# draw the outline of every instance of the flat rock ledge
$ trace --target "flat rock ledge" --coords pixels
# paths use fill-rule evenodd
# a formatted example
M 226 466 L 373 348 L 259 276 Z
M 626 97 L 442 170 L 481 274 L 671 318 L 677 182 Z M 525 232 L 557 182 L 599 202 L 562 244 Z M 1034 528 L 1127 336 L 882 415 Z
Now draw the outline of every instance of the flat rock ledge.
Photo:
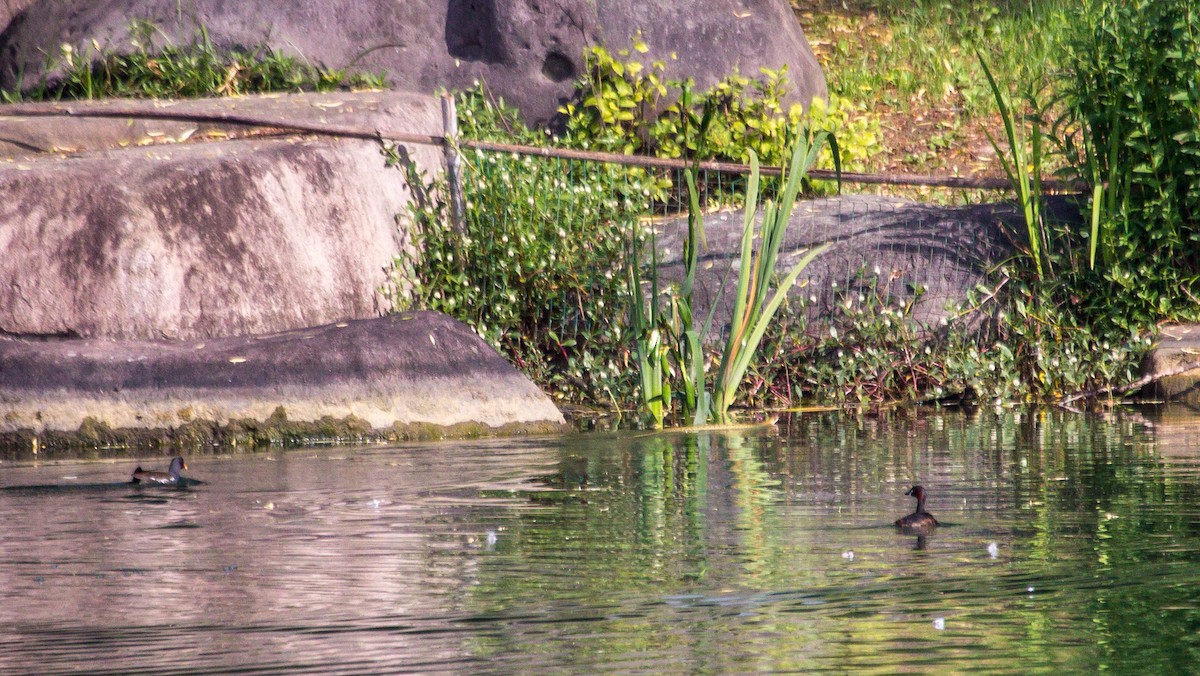
M 1194 324 L 1162 326 L 1157 343 L 1145 359 L 1142 366 L 1142 374 L 1153 379 L 1141 392 L 1143 397 L 1181 403 L 1192 408 L 1200 407 L 1200 325 Z
M 0 458 L 27 460 L 102 448 L 135 450 L 332 440 L 389 440 L 562 432 L 565 419 L 545 394 L 463 324 L 438 313 L 420 312 L 332 324 L 266 335 L 186 341 L 128 341 L 0 336 Z

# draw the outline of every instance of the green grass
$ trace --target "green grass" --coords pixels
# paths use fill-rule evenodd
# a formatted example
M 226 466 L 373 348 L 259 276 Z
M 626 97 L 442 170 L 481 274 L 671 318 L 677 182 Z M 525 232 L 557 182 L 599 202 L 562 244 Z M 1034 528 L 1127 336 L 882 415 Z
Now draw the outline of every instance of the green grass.
M 976 57 L 977 50 L 984 55 L 1000 85 L 1018 92 L 1039 91 L 1054 79 L 1053 64 L 1060 63 L 1063 48 L 1078 25 L 1078 2 L 1068 0 L 793 0 L 793 5 L 825 73 L 831 95 L 853 103 L 860 117 L 877 119 L 882 127 L 881 151 L 871 163 L 873 169 L 908 173 L 1002 175 L 1002 169 L 983 132 L 986 128 L 996 137 L 1003 137 L 1003 128 L 989 85 Z M 917 190 L 919 198 L 940 201 L 939 196 Z M 1041 99 L 1054 94 L 1045 90 Z
M 992 95 L 974 53 L 977 48 L 984 54 L 999 82 L 1032 83 L 1043 80 L 1072 24 L 1077 3 L 1072 0 L 849 0 L 824 7 L 825 3 L 797 0 L 796 4 L 807 33 L 825 69 L 830 91 L 855 101 L 898 110 L 908 114 L 921 112 L 924 107 L 950 105 L 973 117 L 994 113 Z

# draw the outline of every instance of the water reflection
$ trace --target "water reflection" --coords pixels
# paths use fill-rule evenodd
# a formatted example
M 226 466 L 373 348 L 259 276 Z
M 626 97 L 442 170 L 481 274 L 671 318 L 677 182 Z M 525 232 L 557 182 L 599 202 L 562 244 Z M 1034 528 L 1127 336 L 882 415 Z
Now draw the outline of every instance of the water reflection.
M 236 458 L 190 458 L 191 474 L 207 483 L 181 491 L 10 489 L 15 486 L 107 483 L 128 470 L 122 463 L 3 468 L 0 477 L 0 647 L 0 665 L 41 672 L 110 666 L 113 671 L 247 669 L 289 671 L 633 671 L 928 670 L 1169 669 L 1196 663 L 1200 622 L 1200 463 L 1195 445 L 1163 447 L 1161 414 L 1120 410 L 1102 418 L 1055 412 L 897 413 L 884 417 L 826 413 L 795 416 L 774 427 L 731 433 L 599 434 L 552 439 L 275 452 Z M 928 507 L 944 525 L 927 535 L 898 533 L 892 522 L 913 508 L 904 491 L 917 482 L 931 489 Z

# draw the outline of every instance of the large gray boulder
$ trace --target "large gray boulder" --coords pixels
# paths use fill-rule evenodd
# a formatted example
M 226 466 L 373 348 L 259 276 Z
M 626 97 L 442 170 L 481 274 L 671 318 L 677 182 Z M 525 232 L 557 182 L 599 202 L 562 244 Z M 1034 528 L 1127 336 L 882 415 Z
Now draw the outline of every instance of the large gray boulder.
M 246 421 L 322 422 L 343 435 L 398 437 L 451 433 L 478 435 L 498 431 L 557 431 L 564 421 L 559 411 L 537 387 L 463 324 L 437 313 L 421 312 L 368 320 L 344 322 L 273 334 L 192 341 L 120 341 L 77 339 L 30 340 L 0 335 L 0 450 L 9 449 L 24 436 L 33 451 L 32 436 L 54 432 L 103 429 L 112 444 L 147 438 L 132 430 L 159 430 L 163 440 L 179 439 L 178 431 L 202 423 L 220 426 Z
M 70 44 L 78 55 L 94 52 L 92 40 L 104 50 L 131 51 L 130 25 L 135 19 L 152 22 L 166 39 L 178 44 L 193 40 L 201 28 L 217 48 L 264 44 L 326 67 L 385 72 L 398 89 L 430 93 L 439 88 L 459 89 L 484 81 L 492 92 L 518 107 L 532 124 L 546 123 L 573 93 L 573 81 L 582 73 L 584 49 L 591 44 L 604 44 L 614 50 L 627 47 L 639 30 L 651 51 L 645 56 L 664 59 L 673 77 L 691 77 L 704 86 L 735 70 L 756 76 L 760 67 L 777 69 L 786 64 L 792 81 L 799 85 L 793 100 L 803 103 L 826 92 L 821 70 L 786 0 L 709 0 L 705 2 L 625 0 L 315 0 L 300 2 L 193 0 L 180 4 L 177 0 L 41 0 L 16 16 L 0 37 L 0 89 L 27 87 L 40 78 L 60 72 L 46 60 L 61 56 L 61 45 Z
M 416 256 L 407 214 L 411 201 L 429 197 L 401 171 L 386 166 L 379 140 L 330 135 L 279 135 L 289 124 L 386 138 L 394 129 L 431 136 L 440 133 L 440 104 L 431 97 L 411 93 L 377 92 L 261 97 L 179 102 L 120 102 L 5 107 L 0 115 L 0 322 L 0 458 L 84 446 L 185 446 L 328 437 L 379 438 L 555 431 L 563 417 L 541 391 L 462 324 L 432 312 L 384 316 L 392 298 L 382 292 L 395 259 Z M 401 158 L 412 172 L 430 174 L 441 168 L 442 148 L 427 142 L 404 144 Z M 268 123 L 265 130 L 226 122 L 229 116 Z M 36 114 L 59 110 L 73 114 L 51 117 Z
M 403 172 L 386 167 L 378 141 L 323 137 L 220 140 L 237 130 L 217 125 L 130 118 L 106 120 L 0 116 L 0 161 L 0 296 L 0 332 L 22 335 L 68 335 L 114 339 L 201 339 L 219 336 L 271 333 L 337 321 L 375 317 L 392 308 L 382 291 L 395 257 L 412 253 L 412 235 L 396 217 L 406 213 L 413 194 Z M 378 93 L 261 97 L 168 103 L 110 104 L 152 112 L 242 115 L 266 119 L 440 134 L 440 106 L 434 98 L 414 94 Z M 409 158 L 428 174 L 439 170 L 442 151 L 436 146 L 412 145 Z
M 785 275 L 809 249 L 826 244 L 830 246 L 805 269 L 792 291 L 793 309 L 802 308 L 810 331 L 825 332 L 848 318 L 850 311 L 873 298 L 894 309 L 907 307 L 919 331 L 938 330 L 977 285 L 987 281 L 998 263 L 1018 253 L 1014 235 L 1025 228 L 1020 212 L 1012 203 L 984 204 L 950 207 L 930 205 L 897 198 L 866 195 L 849 195 L 831 198 L 800 201 L 795 206 L 778 256 L 777 271 Z M 743 222 L 743 212 L 724 211 L 704 215 L 707 247 L 701 256 L 693 298 L 695 318 L 702 323 L 715 303 L 709 339 L 717 339 L 728 325 L 735 297 Z M 685 218 L 657 223 L 657 245 L 662 263 L 660 275 L 665 282 L 680 283 L 684 277 L 681 254 L 687 230 Z M 1052 198 L 1047 205 L 1047 216 L 1061 222 L 1078 221 L 1078 207 L 1068 198 Z M 759 211 L 755 225 L 757 233 L 763 213 Z
M 0 0 L 0 31 L 23 9 L 37 0 Z

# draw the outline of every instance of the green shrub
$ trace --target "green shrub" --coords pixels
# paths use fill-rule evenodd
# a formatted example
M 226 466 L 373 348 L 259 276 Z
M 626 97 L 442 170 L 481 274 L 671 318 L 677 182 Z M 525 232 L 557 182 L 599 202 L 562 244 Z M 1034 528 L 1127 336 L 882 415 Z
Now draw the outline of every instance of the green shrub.
M 457 232 L 438 203 L 418 213 L 426 255 L 418 274 L 422 302 L 466 321 L 559 399 L 633 407 L 636 369 L 635 336 L 626 321 L 635 292 L 626 271 L 644 240 L 637 219 L 651 203 L 680 191 L 676 174 L 593 164 L 467 152 L 467 227 Z M 1088 235 L 1076 227 L 1046 221 L 1047 264 L 1063 274 L 1040 280 L 1031 266 L 1009 265 L 954 313 L 963 318 L 938 327 L 920 327 L 911 317 L 912 303 L 870 293 L 843 296 L 830 326 L 807 331 L 799 313 L 788 314 L 787 325 L 770 330 L 761 347 L 762 358 L 748 367 L 738 404 L 764 405 L 809 400 L 871 403 L 944 399 L 1045 401 L 1134 380 L 1139 358 L 1149 346 L 1141 323 L 1097 320 L 1098 315 L 1076 312 L 1080 289 L 1092 283 L 1078 257 Z M 564 109 L 568 122 L 560 138 L 526 128 L 516 114 L 477 88 L 458 95 L 460 129 L 465 137 L 539 145 L 554 144 L 681 157 L 737 160 L 761 149 L 769 156 L 790 138 L 786 123 L 796 111 L 781 112 L 783 73 L 767 73 L 763 79 L 729 78 L 711 92 L 694 93 L 688 84 L 662 79 L 662 63 L 643 68 L 599 50 L 577 103 Z M 879 130 L 842 98 L 814 104 L 805 134 L 824 127 L 849 136 L 838 148 L 839 156 L 867 163 Z M 641 361 L 658 360 L 662 383 L 679 375 L 648 332 Z
M 645 233 L 637 220 L 681 188 L 675 172 L 652 172 L 637 168 L 466 151 L 464 185 L 467 215 L 462 233 L 450 223 L 448 206 L 436 200 L 416 211 L 424 257 L 416 269 L 418 303 L 462 319 L 550 392 L 565 401 L 629 405 L 635 384 L 627 315 L 632 294 L 627 271 L 631 254 Z M 476 87 L 456 95 L 460 135 L 465 138 L 541 146 L 554 144 L 626 152 L 645 151 L 648 143 L 665 155 L 742 160 L 761 147 L 777 162 L 793 133 L 786 126 L 802 112 L 797 108 L 785 115 L 781 108 L 787 80 L 773 72 L 764 79 L 728 78 L 710 92 L 696 97 L 687 83 L 670 83 L 661 77 L 662 63 L 646 68 L 633 61 L 624 62 L 597 48 L 591 52 L 590 79 L 581 82 L 580 104 L 567 107 L 566 134 L 557 138 L 525 126 L 516 111 Z M 877 129 L 856 120 L 850 106 L 837 100 L 834 107 L 817 104 L 818 119 L 836 130 L 865 130 L 853 152 L 864 158 L 877 142 Z M 714 107 L 712 132 L 700 140 L 697 133 L 705 106 Z M 655 117 L 663 96 L 679 96 Z
M 1095 273 L 1069 282 L 1092 317 L 1109 317 L 1132 329 L 1165 318 L 1197 318 L 1200 314 L 1196 301 L 1200 288 L 1200 57 L 1200 8 L 1191 0 L 1132 0 L 1118 3 L 1088 2 L 1083 29 L 1066 56 L 1062 92 L 1069 115 L 1058 131 L 1079 176 L 1103 187 L 1097 196 Z M 1081 249 L 1091 243 L 1078 234 L 1072 244 Z
M 438 198 L 414 211 L 422 257 L 417 266 L 418 302 L 424 307 L 440 311 L 464 321 L 559 400 L 592 403 L 630 402 L 634 384 L 626 315 L 631 294 L 627 272 L 630 249 L 642 235 L 641 217 L 654 190 L 655 177 L 635 168 L 469 150 L 463 152 L 466 218 L 461 231 L 451 221 L 447 205 Z M 474 91 L 458 98 L 460 127 L 465 135 L 500 136 L 527 142 L 545 142 L 544 136 L 523 126 L 513 110 Z M 444 194 L 444 184 L 434 194 Z
M 705 92 L 695 92 L 693 83 L 666 78 L 666 65 L 660 60 L 644 66 L 632 54 L 645 51 L 645 46 L 635 38 L 633 49 L 612 54 L 602 47 L 593 47 L 587 54 L 587 76 L 579 82 L 577 101 L 560 109 L 566 118 L 561 142 L 569 146 L 623 153 L 648 153 L 662 157 L 728 161 L 748 164 L 752 150 L 766 166 L 782 166 L 798 133 L 828 132 L 837 140 L 818 157 L 817 168 L 834 169 L 832 149 L 837 148 L 843 170 L 865 170 L 880 151 L 880 122 L 843 96 L 814 101 L 808 113 L 799 105 L 785 103 L 790 89 L 784 67 L 779 70 L 764 69 L 758 78 L 732 73 Z M 706 109 L 714 111 L 702 139 L 696 133 Z

